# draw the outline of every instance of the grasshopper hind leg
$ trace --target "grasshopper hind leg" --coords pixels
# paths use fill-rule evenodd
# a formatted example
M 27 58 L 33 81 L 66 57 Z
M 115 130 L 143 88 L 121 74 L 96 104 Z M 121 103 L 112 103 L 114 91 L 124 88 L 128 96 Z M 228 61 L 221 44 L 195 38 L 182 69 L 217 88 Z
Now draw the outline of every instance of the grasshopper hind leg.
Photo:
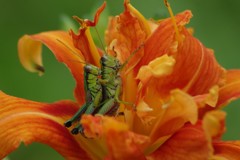
M 106 115 L 112 116 L 116 115 L 116 113 L 119 107 L 119 103 L 116 102 L 114 98 L 109 99 L 106 103 L 105 103 L 99 107 L 94 111 L 94 116 L 95 114 Z
M 79 132 L 80 128 L 82 128 L 81 124 L 78 124 L 76 127 L 71 130 L 71 133 L 75 135 L 77 135 Z
M 72 126 L 72 123 L 78 121 L 80 121 L 82 115 L 85 114 L 93 114 L 94 111 L 96 107 L 95 107 L 94 103 L 86 103 L 88 104 L 84 104 L 73 117 L 64 123 L 65 126 L 68 127 Z M 71 132 L 73 135 L 77 135 L 79 133 L 84 137 L 86 137 L 87 138 L 84 133 L 84 131 L 83 127 L 81 123 L 77 124 L 71 131 Z
M 87 106 L 86 102 L 75 114 L 71 119 L 67 120 L 64 124 L 64 126 L 68 128 L 72 126 L 72 122 L 73 123 L 77 121 L 81 118 L 82 114 L 84 114 L 87 109 L 88 104 Z
M 117 115 L 117 112 L 119 108 L 119 104 L 117 103 L 115 103 L 110 109 L 109 111 L 108 109 L 108 113 L 107 111 L 106 115 L 113 116 Z
M 71 130 L 71 133 L 74 135 L 76 135 L 80 133 L 83 137 L 87 138 L 84 133 L 84 130 L 82 125 L 80 124 L 79 123 L 76 127 Z

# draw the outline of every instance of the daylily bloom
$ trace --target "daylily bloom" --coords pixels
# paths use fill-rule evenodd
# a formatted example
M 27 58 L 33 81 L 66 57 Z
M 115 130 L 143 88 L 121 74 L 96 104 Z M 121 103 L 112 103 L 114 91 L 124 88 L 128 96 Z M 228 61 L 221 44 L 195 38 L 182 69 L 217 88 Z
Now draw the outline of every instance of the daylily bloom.
M 232 100 L 240 97 L 240 70 L 226 70 L 218 64 L 211 49 L 206 48 L 199 40 L 193 37 L 192 30 L 185 27 L 193 14 L 188 10 L 166 19 L 159 21 L 148 20 L 130 4 L 129 0 L 124 0 L 125 9 L 120 15 L 110 18 L 105 38 L 108 54 L 116 54 L 121 63 L 124 63 L 139 46 L 144 45 L 133 56 L 121 72 L 123 83 L 122 101 L 134 103 L 135 107 L 122 104 L 119 109 L 124 115 L 115 117 L 84 115 L 81 120 L 86 138 L 80 135 L 72 135 L 68 129 L 64 127 L 63 123 L 72 116 L 84 104 L 85 96 L 83 82 L 83 63 L 77 63 L 72 61 L 85 62 L 100 66 L 99 60 L 103 52 L 94 43 L 89 28 L 97 25 L 101 13 L 104 9 L 106 2 L 97 11 L 93 22 L 74 17 L 81 25 L 79 33 L 59 31 L 44 32 L 33 35 L 25 35 L 19 40 L 18 47 L 20 61 L 27 70 L 42 74 L 43 70 L 41 58 L 41 44 L 45 44 L 53 53 L 58 61 L 65 63 L 70 70 L 76 81 L 75 97 L 77 101 L 64 100 L 51 104 L 36 102 L 15 97 L 0 92 L 0 155 L 1 159 L 17 148 L 21 142 L 28 144 L 35 142 L 43 143 L 52 147 L 66 159 L 72 160 L 77 159 L 114 159 L 118 160 L 125 159 L 145 159 L 184 160 L 227 159 L 233 160 L 240 159 L 240 141 L 222 141 L 221 137 L 225 130 L 225 112 L 219 110 Z

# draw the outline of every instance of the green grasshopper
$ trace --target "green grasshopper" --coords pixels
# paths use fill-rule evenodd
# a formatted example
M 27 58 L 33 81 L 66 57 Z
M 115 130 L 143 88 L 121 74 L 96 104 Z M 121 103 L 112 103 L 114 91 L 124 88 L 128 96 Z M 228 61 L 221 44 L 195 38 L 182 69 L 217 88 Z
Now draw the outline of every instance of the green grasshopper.
M 93 115 L 98 114 L 104 115 L 115 116 L 119 107 L 120 103 L 130 104 L 128 102 L 124 102 L 119 100 L 121 94 L 122 84 L 122 80 L 120 76 L 120 70 L 124 67 L 128 60 L 122 65 L 118 59 L 113 56 L 108 54 L 104 54 L 100 59 L 101 69 L 95 66 L 87 63 L 84 67 L 84 90 L 86 95 L 85 100 L 85 104 L 77 111 L 73 117 L 64 123 L 65 126 L 68 127 L 72 126 L 72 123 L 75 122 L 80 121 L 82 114 L 91 114 Z M 71 133 L 76 134 L 80 133 L 84 136 L 82 124 L 78 124 L 75 128 L 72 129 Z M 136 51 L 131 54 L 134 54 L 141 48 L 140 47 Z
M 73 117 L 64 123 L 65 126 L 68 127 L 72 126 L 72 123 L 80 120 L 82 115 L 85 114 L 92 114 L 96 107 L 97 108 L 99 106 L 102 100 L 102 87 L 100 82 L 99 81 L 99 77 L 101 74 L 101 72 L 99 68 L 93 65 L 89 64 L 88 64 L 84 66 L 84 90 L 86 95 L 85 100 L 85 104 L 77 111 Z M 74 128 L 72 129 L 71 133 L 74 134 L 83 133 L 83 129 L 81 125 L 81 123 Z
M 86 97 L 85 98 L 85 103 L 75 114 L 71 119 L 67 120 L 64 124 L 67 128 L 73 125 L 72 123 L 80 121 L 83 114 L 90 114 L 94 115 L 97 114 L 113 116 L 116 115 L 118 109 L 121 102 L 122 103 L 129 104 L 128 102 L 124 102 L 119 100 L 121 95 L 122 87 L 122 80 L 120 76 L 120 70 L 126 65 L 128 61 L 141 47 L 139 47 L 132 53 L 123 65 L 120 62 L 117 58 L 111 55 L 105 53 L 100 59 L 101 69 L 95 66 L 87 63 L 84 67 L 84 89 Z M 71 133 L 76 134 L 81 133 L 84 137 L 83 128 L 80 122 L 76 127 L 72 129 Z M 59 40 L 61 43 L 67 47 L 64 43 Z M 77 55 L 74 51 L 72 52 Z
M 67 120 L 64 124 L 67 128 L 71 127 L 73 123 L 80 121 L 81 118 L 83 114 L 93 114 L 94 110 L 101 104 L 103 98 L 102 91 L 102 86 L 100 82 L 101 71 L 100 68 L 97 67 L 91 64 L 87 64 L 86 63 L 78 61 L 75 62 L 86 64 L 84 67 L 84 82 L 85 100 L 85 104 L 83 104 L 77 112 L 73 115 L 71 119 Z M 78 124 L 77 126 L 72 129 L 71 133 L 74 134 L 78 134 L 79 132 L 84 135 L 83 133 L 83 129 L 81 124 Z M 58 40 L 61 43 L 69 49 L 72 50 L 67 46 L 62 42 L 62 41 Z M 73 51 L 71 52 L 77 56 L 79 56 L 78 54 Z
M 110 55 L 104 54 L 101 58 L 100 60 L 101 64 L 101 73 L 103 94 L 103 104 L 97 108 L 96 109 L 94 113 L 95 114 L 108 115 L 112 116 L 115 115 L 119 107 L 119 97 L 121 94 L 122 82 L 119 71 L 120 71 L 121 66 L 120 61 L 116 58 Z
M 121 101 L 120 98 L 122 90 L 122 80 L 120 76 L 120 72 L 128 62 L 130 58 L 132 58 L 133 55 L 140 50 L 143 45 L 140 45 L 128 58 L 122 65 L 119 60 L 115 57 L 111 55 L 107 54 L 105 54 L 101 57 L 100 61 L 101 67 L 101 72 L 103 95 L 103 100 L 101 101 L 105 102 L 97 108 L 96 109 L 94 113 L 95 114 L 107 115 L 111 116 L 115 116 L 119 107 L 120 103 L 128 104 L 129 105 L 134 105 L 128 102 Z

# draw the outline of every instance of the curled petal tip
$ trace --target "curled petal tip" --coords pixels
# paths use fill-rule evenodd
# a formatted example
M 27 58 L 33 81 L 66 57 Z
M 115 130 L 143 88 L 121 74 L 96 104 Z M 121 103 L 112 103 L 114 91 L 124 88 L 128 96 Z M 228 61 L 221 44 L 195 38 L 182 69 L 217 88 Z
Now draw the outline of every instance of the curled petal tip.
M 83 20 L 77 16 L 72 16 L 72 18 L 81 24 L 83 23 Z
M 35 63 L 35 68 L 38 72 L 40 77 L 41 76 L 44 74 L 45 70 L 43 66 L 36 64 Z
M 95 14 L 94 21 L 93 21 L 86 19 L 82 19 L 77 16 L 73 16 L 72 18 L 76 20 L 82 27 L 82 28 L 87 27 L 93 27 L 97 25 L 100 15 L 105 8 L 106 6 L 106 1 L 104 1 L 104 2 L 98 9 Z
M 0 132 L 0 151 L 0 159 L 1 159 L 14 150 L 18 148 L 21 143 L 27 144 L 31 144 L 33 142 L 37 142 L 45 144 L 50 146 L 62 155 L 66 159 L 90 159 L 86 152 L 82 148 L 75 137 L 72 136 L 66 128 L 62 125 L 66 118 L 70 117 L 78 108 L 78 106 L 75 102 L 69 101 L 60 101 L 56 103 L 50 104 L 36 102 L 10 96 L 0 91 L 0 130 L 5 132 Z
M 18 49 L 20 61 L 24 68 L 29 71 L 32 72 L 38 72 L 40 76 L 41 75 L 44 73 L 44 69 L 42 65 L 42 59 L 41 55 L 42 47 L 41 43 L 37 41 L 35 41 L 28 35 L 24 35 L 23 38 L 22 36 L 18 42 Z
M 87 19 L 83 21 L 85 22 L 87 26 L 92 26 L 92 27 L 96 26 L 100 17 L 100 15 L 105 8 L 106 6 L 106 1 L 104 1 L 104 3 L 100 6 L 96 12 L 96 13 L 94 17 L 94 21 L 91 21 Z
M 130 2 L 130 0 L 124 0 L 124 5 L 125 8 L 126 10 L 127 6 Z

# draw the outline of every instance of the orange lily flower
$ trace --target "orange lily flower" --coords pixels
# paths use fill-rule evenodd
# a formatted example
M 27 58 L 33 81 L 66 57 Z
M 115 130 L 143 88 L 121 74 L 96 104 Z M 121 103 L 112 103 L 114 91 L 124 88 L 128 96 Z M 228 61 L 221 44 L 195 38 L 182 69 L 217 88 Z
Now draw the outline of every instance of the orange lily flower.
M 80 135 L 72 135 L 63 123 L 71 117 L 84 103 L 85 98 L 83 79 L 83 63 L 77 63 L 72 61 L 88 62 L 100 67 L 99 59 L 102 55 L 102 51 L 96 47 L 90 33 L 89 28 L 96 26 L 100 15 L 105 8 L 106 2 L 96 11 L 94 21 L 76 19 L 81 25 L 78 35 L 73 32 L 55 31 L 44 32 L 33 35 L 25 35 L 19 40 L 18 47 L 20 61 L 27 70 L 41 74 L 44 72 L 41 59 L 41 44 L 45 44 L 53 53 L 58 61 L 65 63 L 70 70 L 76 81 L 75 95 L 76 101 L 64 100 L 50 104 L 36 102 L 15 97 L 0 92 L 0 143 L 0 155 L 1 159 L 17 148 L 21 142 L 28 144 L 35 142 L 47 144 L 53 148 L 66 159 L 72 160 L 83 159 L 104 159 L 108 160 L 143 159 L 185 160 L 226 159 L 234 160 L 240 158 L 240 141 L 222 141 L 221 137 L 225 130 L 225 112 L 219 110 L 232 100 L 240 97 L 240 70 L 226 70 L 218 64 L 211 49 L 206 48 L 199 40 L 193 37 L 191 30 L 185 27 L 193 14 L 188 10 L 178 14 L 174 17 L 168 2 L 167 4 L 171 17 L 158 22 L 147 20 L 130 4 L 129 0 L 124 0 L 124 13 L 110 18 L 105 38 L 109 54 L 116 54 L 121 63 L 124 63 L 139 46 L 144 45 L 133 56 L 121 72 L 121 77 L 123 81 L 123 91 L 121 100 L 134 103 L 135 107 L 121 104 L 119 110 L 124 112 L 124 117 L 116 117 L 84 115 L 81 120 L 86 138 Z

